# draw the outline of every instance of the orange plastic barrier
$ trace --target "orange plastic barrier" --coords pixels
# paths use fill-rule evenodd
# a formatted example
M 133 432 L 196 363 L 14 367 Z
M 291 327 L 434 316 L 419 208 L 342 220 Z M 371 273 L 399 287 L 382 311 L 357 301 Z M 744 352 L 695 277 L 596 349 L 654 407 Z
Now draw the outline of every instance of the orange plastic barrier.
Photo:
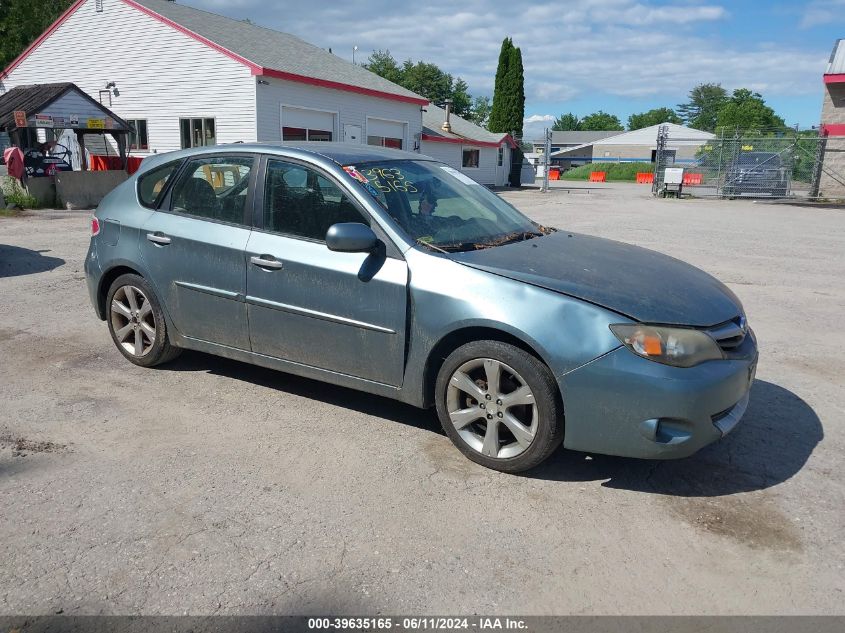
M 703 175 L 699 173 L 685 173 L 683 179 L 683 185 L 701 185 L 703 180 Z
M 652 184 L 654 180 L 654 174 L 651 172 L 640 172 L 636 174 L 636 184 Z
M 557 168 L 550 168 L 549 171 L 549 180 L 553 180 L 556 181 L 560 179 L 560 170 Z
M 101 171 L 120 170 L 122 169 L 120 157 L 118 156 L 90 155 L 89 171 Z M 143 157 L 131 156 L 127 158 L 127 166 L 126 171 L 130 174 L 135 173 L 140 167 Z
M 606 172 L 590 172 L 589 182 L 606 182 Z

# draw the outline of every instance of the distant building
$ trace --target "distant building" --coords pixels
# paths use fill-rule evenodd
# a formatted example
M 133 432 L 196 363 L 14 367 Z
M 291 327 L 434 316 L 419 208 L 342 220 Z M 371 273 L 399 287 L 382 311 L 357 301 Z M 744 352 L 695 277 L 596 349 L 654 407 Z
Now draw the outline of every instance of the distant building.
M 576 146 L 561 149 L 550 154 L 551 163 L 566 169 L 589 163 L 600 162 L 638 162 L 649 163 L 654 162 L 656 153 L 656 143 L 658 130 L 663 124 L 669 128 L 669 143 L 667 150 L 670 156 L 674 156 L 674 162 L 681 165 L 694 163 L 696 154 L 700 147 L 716 136 L 711 133 L 672 123 L 666 123 L 628 132 L 616 132 L 592 141 L 588 141 Z
M 551 153 L 598 141 L 608 137 L 618 135 L 620 131 L 552 131 Z M 545 152 L 545 142 L 543 138 L 532 140 L 532 153 L 541 154 Z
M 845 198 L 845 40 L 839 39 L 835 44 L 827 67 L 823 76 L 824 86 L 820 133 L 826 140 L 825 150 L 819 184 L 819 195 L 831 198 Z

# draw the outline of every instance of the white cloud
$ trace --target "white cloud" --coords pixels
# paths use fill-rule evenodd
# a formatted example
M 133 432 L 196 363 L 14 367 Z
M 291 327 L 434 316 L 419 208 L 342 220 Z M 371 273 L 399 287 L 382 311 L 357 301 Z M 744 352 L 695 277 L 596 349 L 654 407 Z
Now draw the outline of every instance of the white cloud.
M 828 24 L 834 20 L 841 19 L 845 5 L 845 0 L 814 0 L 807 5 L 804 11 L 800 25 L 803 28 L 808 28 L 819 25 Z
M 433 0 L 412 5 L 383 0 L 370 0 L 366 11 L 352 10 L 346 5 L 289 0 L 283 9 L 268 3 L 250 9 L 256 0 L 237 0 L 226 8 L 222 0 L 180 0 L 186 4 L 207 8 L 294 34 L 350 60 L 353 46 L 359 46 L 357 58 L 363 61 L 371 51 L 389 49 L 398 60 L 426 60 L 467 81 L 473 94 L 491 94 L 501 41 L 509 35 L 522 50 L 529 110 L 532 103 L 556 103 L 566 112 L 568 99 L 604 96 L 665 99 L 668 106 L 683 99 L 690 88 L 701 82 L 720 82 L 728 88 L 743 86 L 765 86 L 764 97 L 816 95 L 827 55 L 780 43 L 776 46 L 746 38 L 733 44 L 715 36 L 701 36 L 700 24 L 728 20 L 731 16 L 719 0 L 689 0 L 667 6 L 652 0 L 570 0 L 565 3 L 518 0 L 464 0 L 457 6 L 453 0 Z M 817 12 L 845 5 L 845 0 L 817 0 L 810 4 Z
M 523 119 L 524 123 L 530 124 L 535 123 L 550 122 L 555 120 L 557 118 L 553 115 L 548 114 L 544 115 L 532 115 Z

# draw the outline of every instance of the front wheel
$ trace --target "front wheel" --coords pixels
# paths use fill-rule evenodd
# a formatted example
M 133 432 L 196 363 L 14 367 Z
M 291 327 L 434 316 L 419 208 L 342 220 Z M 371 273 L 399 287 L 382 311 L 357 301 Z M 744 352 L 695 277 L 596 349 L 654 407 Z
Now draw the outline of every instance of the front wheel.
M 182 351 L 170 343 L 162 308 L 149 283 L 141 276 L 134 274 L 126 274 L 117 278 L 112 284 L 107 295 L 108 317 L 108 327 L 113 340 L 118 349 L 130 362 L 143 367 L 150 367 L 172 360 Z
M 550 370 L 540 360 L 518 347 L 497 341 L 476 341 L 461 346 L 446 359 L 438 374 L 435 391 L 437 413 L 445 432 L 456 446 L 466 457 L 488 468 L 505 472 L 520 472 L 533 468 L 550 456 L 563 439 L 563 413 L 555 382 Z

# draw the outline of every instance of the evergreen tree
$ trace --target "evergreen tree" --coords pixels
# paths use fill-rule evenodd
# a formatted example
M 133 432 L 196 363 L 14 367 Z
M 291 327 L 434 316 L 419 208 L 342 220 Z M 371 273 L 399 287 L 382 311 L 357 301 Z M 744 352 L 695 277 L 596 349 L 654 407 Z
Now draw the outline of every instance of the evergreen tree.
M 504 39 L 501 47 L 494 88 L 493 102 L 488 129 L 494 132 L 510 133 L 515 132 L 521 134 L 524 115 L 524 82 L 521 53 L 519 49 L 514 46 L 510 37 Z
M 719 111 L 726 105 L 729 100 L 726 90 L 719 84 L 699 84 L 690 91 L 687 103 L 678 105 L 677 112 L 687 125 L 697 129 L 711 132 L 715 130 Z
M 571 113 L 562 114 L 556 118 L 552 126 L 552 131 L 576 131 L 580 130 L 580 119 L 575 114 L 570 112 Z

